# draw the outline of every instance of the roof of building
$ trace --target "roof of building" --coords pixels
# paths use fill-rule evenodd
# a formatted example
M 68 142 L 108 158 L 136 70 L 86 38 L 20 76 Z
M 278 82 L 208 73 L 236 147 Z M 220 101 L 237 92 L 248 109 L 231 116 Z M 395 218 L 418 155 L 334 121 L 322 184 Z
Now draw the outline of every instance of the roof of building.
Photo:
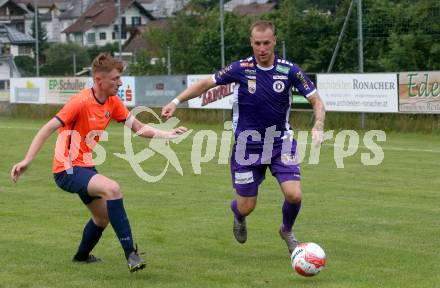
M 69 19 L 75 19 L 80 17 L 87 8 L 91 6 L 94 1 L 90 0 L 82 0 L 80 1 L 65 1 L 64 3 L 60 4 L 60 10 L 62 11 L 59 16 L 60 20 Z
M 143 36 L 143 34 L 153 28 L 166 29 L 169 27 L 169 19 L 160 19 L 158 20 L 151 21 L 146 25 L 138 26 L 136 30 L 130 37 L 124 45 L 123 50 L 125 52 L 130 52 L 135 53 L 142 49 L 148 49 L 150 45 Z
M 10 0 L 0 0 L 0 7 L 1 7 L 8 3 L 8 2 L 15 6 L 16 6 L 22 9 L 24 13 L 24 14 L 29 13 L 29 9 L 25 6 L 27 5 L 22 3 L 17 3 L 16 1 Z
M 94 27 L 104 26 L 108 26 L 114 23 L 117 17 L 117 8 L 114 0 L 109 0 L 105 1 L 101 0 L 93 4 L 86 10 L 84 14 L 80 17 L 70 26 L 63 31 L 65 33 L 71 33 L 84 32 Z M 124 13 L 125 10 L 134 5 L 146 16 L 151 19 L 154 19 L 152 15 L 146 10 L 143 7 L 138 1 L 134 0 L 121 0 L 121 13 Z
M 49 8 L 62 2 L 65 2 L 61 0 L 37 0 L 37 3 L 38 7 L 47 8 Z M 30 5 L 33 7 L 35 3 L 35 0 L 12 0 L 16 3 L 19 4 Z
M 0 43 L 3 44 L 9 43 L 18 45 L 21 44 L 31 44 L 35 43 L 35 39 L 31 36 L 27 34 L 21 32 L 15 29 L 4 24 L 0 24 Z

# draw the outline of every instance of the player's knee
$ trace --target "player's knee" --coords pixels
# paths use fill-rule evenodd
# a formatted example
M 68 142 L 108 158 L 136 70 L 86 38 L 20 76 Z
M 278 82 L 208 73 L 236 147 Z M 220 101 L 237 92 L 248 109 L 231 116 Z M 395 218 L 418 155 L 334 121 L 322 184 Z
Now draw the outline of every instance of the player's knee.
M 302 194 L 300 190 L 294 190 L 287 193 L 286 192 L 285 199 L 290 203 L 299 203 L 302 199 Z
M 94 215 L 93 219 L 94 223 L 98 226 L 102 228 L 106 228 L 109 223 L 109 218 L 107 216 L 103 216 L 95 217 Z
M 255 206 L 246 206 L 244 210 L 245 210 L 243 214 L 245 215 L 243 216 L 246 216 L 253 212 L 253 211 L 255 208 Z
M 240 212 L 243 216 L 247 216 L 248 215 L 255 209 L 256 203 L 253 201 L 243 201 L 240 206 L 239 208 Z
M 107 199 L 109 200 L 118 199 L 122 198 L 122 192 L 120 187 L 118 183 L 114 181 L 112 181 L 112 182 L 105 186 L 105 194 Z

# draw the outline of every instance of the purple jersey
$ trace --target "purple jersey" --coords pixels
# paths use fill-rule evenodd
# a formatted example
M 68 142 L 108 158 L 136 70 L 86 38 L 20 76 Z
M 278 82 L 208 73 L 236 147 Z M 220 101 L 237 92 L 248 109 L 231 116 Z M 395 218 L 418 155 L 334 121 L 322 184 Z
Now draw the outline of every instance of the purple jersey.
M 236 83 L 233 95 L 233 127 L 236 141 L 240 133 L 247 130 L 256 131 L 261 135 L 261 139 L 255 139 L 247 138 L 247 144 L 256 145 L 258 146 L 263 145 L 266 129 L 275 126 L 276 130 L 280 132 L 279 137 L 274 138 L 275 144 L 281 143 L 283 136 L 290 134 L 291 130 L 289 123 L 289 115 L 291 103 L 293 85 L 305 97 L 311 96 L 316 90 L 314 85 L 301 69 L 295 64 L 275 56 L 275 64 L 271 67 L 260 67 L 253 56 L 242 60 L 234 62 L 213 75 L 213 79 L 217 85 L 222 85 L 232 83 Z

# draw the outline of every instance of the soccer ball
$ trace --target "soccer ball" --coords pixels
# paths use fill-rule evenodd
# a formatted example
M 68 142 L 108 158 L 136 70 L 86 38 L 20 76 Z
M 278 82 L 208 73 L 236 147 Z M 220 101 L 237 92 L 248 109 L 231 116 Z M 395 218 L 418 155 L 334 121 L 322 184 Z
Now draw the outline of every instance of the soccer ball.
M 291 263 L 294 270 L 299 274 L 303 276 L 308 277 L 313 276 L 317 274 L 325 267 L 326 263 L 326 256 L 324 251 L 319 245 L 309 242 L 311 243 L 302 243 L 297 246 L 292 253 L 291 258 Z

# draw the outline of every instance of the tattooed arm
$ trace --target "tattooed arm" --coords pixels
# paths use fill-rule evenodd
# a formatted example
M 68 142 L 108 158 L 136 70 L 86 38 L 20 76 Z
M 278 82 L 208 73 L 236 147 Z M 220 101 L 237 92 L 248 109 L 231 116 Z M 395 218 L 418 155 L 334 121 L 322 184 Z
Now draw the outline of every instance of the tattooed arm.
M 321 144 L 323 140 L 323 136 L 325 117 L 325 110 L 324 105 L 320 97 L 318 92 L 315 92 L 314 94 L 307 98 L 312 105 L 314 111 L 315 121 L 314 125 L 312 129 L 312 138 L 313 144 L 316 148 L 317 147 Z

